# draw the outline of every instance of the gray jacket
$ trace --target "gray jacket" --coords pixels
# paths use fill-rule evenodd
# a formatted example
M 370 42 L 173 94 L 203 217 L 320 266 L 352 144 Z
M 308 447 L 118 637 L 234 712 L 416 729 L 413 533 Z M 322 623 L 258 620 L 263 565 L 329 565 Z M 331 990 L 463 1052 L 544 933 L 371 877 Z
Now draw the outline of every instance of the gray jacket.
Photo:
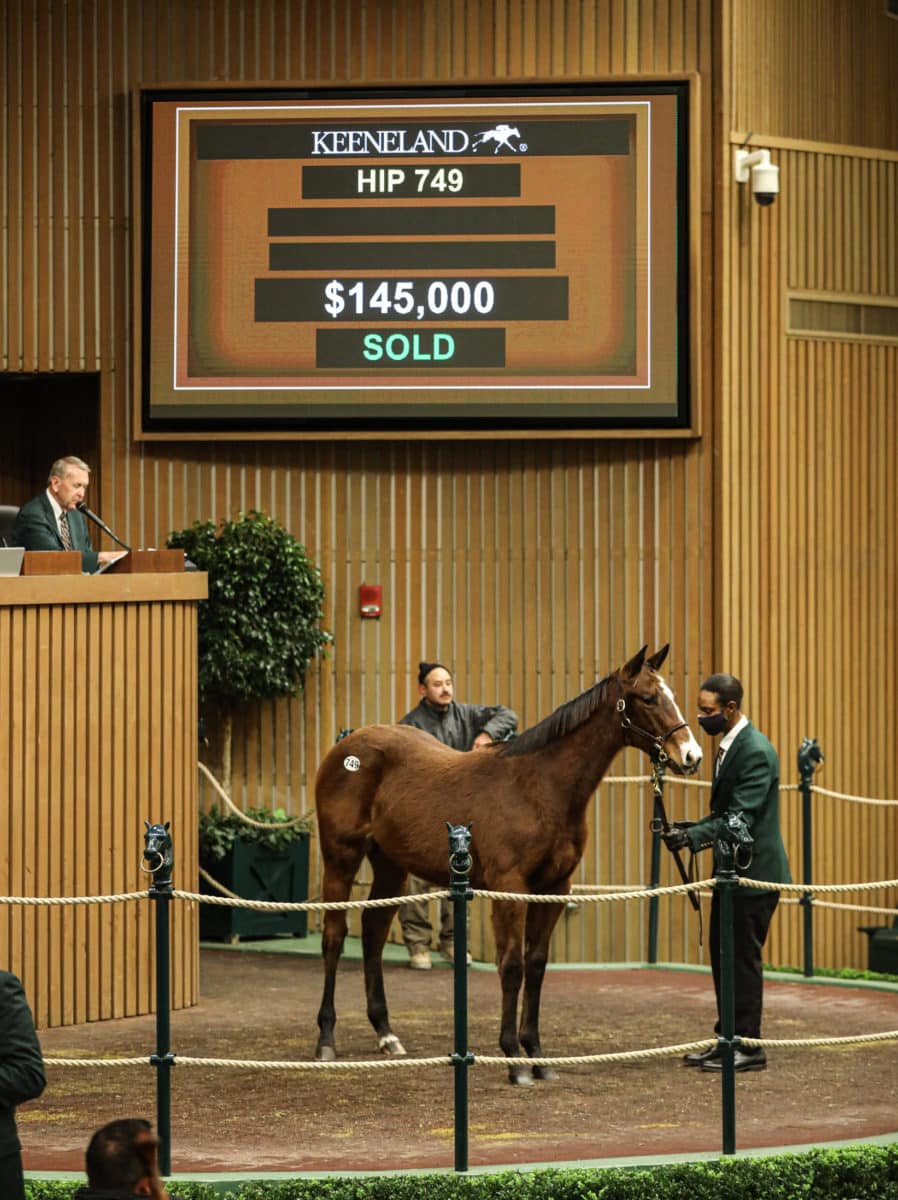
M 516 713 L 502 705 L 490 706 L 457 703 L 453 700 L 445 712 L 439 711 L 422 699 L 418 705 L 401 719 L 400 724 L 410 725 L 429 733 L 447 746 L 462 751 L 471 750 L 475 739 L 481 732 L 485 732 L 495 741 L 507 740 L 516 731 L 518 720 Z

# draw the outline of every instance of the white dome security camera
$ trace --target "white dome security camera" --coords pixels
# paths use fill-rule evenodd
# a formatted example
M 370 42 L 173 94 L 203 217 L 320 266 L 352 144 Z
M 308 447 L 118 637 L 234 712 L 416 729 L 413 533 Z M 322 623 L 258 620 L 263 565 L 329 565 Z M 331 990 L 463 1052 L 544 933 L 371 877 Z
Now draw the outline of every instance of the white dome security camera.
M 779 168 L 770 161 L 770 153 L 766 150 L 749 151 L 743 148 L 735 150 L 734 173 L 737 182 L 744 183 L 750 180 L 754 199 L 760 206 L 769 206 L 773 204 L 779 192 Z

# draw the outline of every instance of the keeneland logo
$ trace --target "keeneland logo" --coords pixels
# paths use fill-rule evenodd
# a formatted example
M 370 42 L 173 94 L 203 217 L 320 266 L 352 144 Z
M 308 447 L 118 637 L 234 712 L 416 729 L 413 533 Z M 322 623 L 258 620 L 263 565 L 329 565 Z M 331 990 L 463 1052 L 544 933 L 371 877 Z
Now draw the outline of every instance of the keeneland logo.
M 469 151 L 476 152 L 481 146 L 491 146 L 494 154 L 505 148 L 513 153 L 526 152 L 528 146 L 520 141 L 521 135 L 517 127 L 506 124 L 499 124 L 492 128 L 472 136 L 465 129 L 451 128 L 420 128 L 414 131 L 403 129 L 366 129 L 312 130 L 312 156 L 407 155 L 426 154 L 459 155 Z

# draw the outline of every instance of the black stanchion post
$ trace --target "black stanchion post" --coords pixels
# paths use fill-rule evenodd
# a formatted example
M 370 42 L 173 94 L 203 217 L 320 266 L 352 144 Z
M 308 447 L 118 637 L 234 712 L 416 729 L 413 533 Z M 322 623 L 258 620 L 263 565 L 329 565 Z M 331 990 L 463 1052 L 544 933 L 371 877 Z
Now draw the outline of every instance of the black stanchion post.
M 469 878 L 472 862 L 470 851 L 470 827 L 449 824 L 449 863 L 454 925 L 454 1051 L 452 1058 L 454 1069 L 455 1170 L 462 1173 L 468 1171 L 469 1143 L 468 1112 L 468 1069 L 475 1061 L 468 1049 L 467 979 L 468 931 L 468 906 L 473 894 L 469 885 Z
M 157 1129 L 159 1140 L 159 1170 L 164 1177 L 171 1173 L 171 1068 L 175 1060 L 170 1048 L 170 954 L 169 907 L 172 897 L 173 852 L 169 824 L 155 826 L 146 821 L 144 857 L 153 876 L 153 884 L 148 894 L 155 904 L 156 1008 L 156 1053 L 150 1056 L 150 1062 L 157 1070 Z
M 735 1036 L 735 1000 L 733 906 L 735 891 L 739 886 L 735 865 L 735 845 L 721 837 L 716 846 L 719 867 L 715 879 L 715 886 L 719 893 L 720 913 L 720 1028 L 718 1043 L 722 1061 L 722 1153 L 728 1155 L 735 1153 L 735 1084 L 734 1051 L 738 1040 Z
M 650 889 L 657 889 L 660 883 L 661 833 L 666 817 L 664 812 L 663 793 L 664 763 L 653 764 L 652 776 L 653 802 L 653 814 L 650 826 L 652 833 L 650 873 Z M 654 896 L 649 901 L 648 960 L 651 965 L 658 962 L 658 942 L 659 898 Z
M 804 738 L 798 752 L 799 788 L 802 798 L 803 883 L 809 888 L 813 882 L 813 861 L 812 857 L 813 835 L 811 792 L 811 782 L 816 768 L 823 760 L 823 754 L 815 739 Z M 800 901 L 804 913 L 803 928 L 804 952 L 804 976 L 811 978 L 814 974 L 813 955 L 813 896 L 809 890 L 802 894 Z

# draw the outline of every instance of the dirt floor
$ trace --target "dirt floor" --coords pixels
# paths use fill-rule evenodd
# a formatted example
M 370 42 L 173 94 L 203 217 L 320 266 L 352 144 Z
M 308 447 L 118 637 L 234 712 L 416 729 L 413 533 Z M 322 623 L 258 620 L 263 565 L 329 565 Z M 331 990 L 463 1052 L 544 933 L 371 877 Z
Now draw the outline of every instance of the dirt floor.
M 280 1073 L 185 1066 L 173 1072 L 172 1160 L 174 1172 L 372 1170 L 453 1165 L 453 1084 L 451 1068 L 438 1067 L 356 1072 Z M 706 1151 L 721 1149 L 721 1091 L 719 1079 L 665 1057 L 621 1066 L 563 1068 L 557 1081 L 513 1089 L 501 1067 L 477 1066 L 470 1072 L 470 1165 L 517 1164 Z M 784 1146 L 889 1134 L 898 1131 L 898 1041 L 863 1047 L 771 1050 L 767 1072 L 737 1076 L 737 1148 Z M 220 1058 L 305 1060 L 313 1057 L 321 982 L 320 961 L 305 957 L 205 949 L 201 954 L 201 1004 L 172 1017 L 172 1047 L 177 1054 Z M 548 972 L 543 997 L 543 1044 L 546 1055 L 598 1053 L 694 1041 L 708 1036 L 714 1019 L 711 980 L 707 973 L 658 969 L 562 970 Z M 155 1072 L 149 1066 L 108 1070 L 49 1069 L 45 1096 L 18 1110 L 26 1170 L 80 1170 L 89 1133 L 116 1115 L 155 1115 Z M 773 1039 L 846 1035 L 898 1029 L 898 992 L 767 980 L 765 1035 Z M 449 967 L 416 973 L 399 961 L 385 966 L 393 1027 L 413 1057 L 448 1054 L 452 1047 L 452 976 Z M 154 1046 L 154 1017 L 145 1017 L 46 1031 L 41 1038 L 46 1057 L 147 1055 Z M 337 1052 L 345 1059 L 376 1058 L 375 1039 L 364 1015 L 361 965 L 345 961 L 338 982 Z M 499 987 L 495 970 L 477 967 L 469 972 L 470 1046 L 475 1053 L 497 1054 Z

